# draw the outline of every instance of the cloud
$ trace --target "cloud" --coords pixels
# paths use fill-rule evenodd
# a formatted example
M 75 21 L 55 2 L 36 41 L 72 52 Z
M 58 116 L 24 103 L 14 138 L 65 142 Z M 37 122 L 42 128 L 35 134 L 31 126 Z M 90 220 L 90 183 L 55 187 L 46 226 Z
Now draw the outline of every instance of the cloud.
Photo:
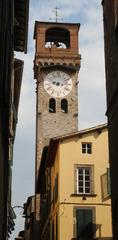
M 43 2 L 34 0 L 36 1 L 30 1 L 29 31 L 29 46 L 27 55 L 19 54 L 18 53 L 18 57 L 24 59 L 25 65 L 23 78 L 21 95 L 19 109 L 19 116 L 17 132 L 17 136 L 19 136 L 19 144 L 23 144 L 22 148 L 25 155 L 29 157 L 27 148 L 28 149 L 35 141 L 35 82 L 33 79 L 33 63 L 35 47 L 35 41 L 33 40 L 33 36 L 34 26 L 35 20 L 48 21 L 51 16 L 53 18 L 52 11 L 56 5 L 60 7 L 60 12 L 63 16 L 67 17 L 68 21 L 73 22 L 73 19 L 81 22 L 81 26 L 80 30 L 79 37 L 80 52 L 82 56 L 81 67 L 79 75 L 79 117 L 80 127 L 88 127 L 91 121 L 95 125 L 99 121 L 105 120 L 105 112 L 106 108 L 105 101 L 106 97 L 105 92 L 104 65 L 103 43 L 102 14 L 102 9 L 99 0 L 95 1 L 93 0 L 89 1 L 85 0 L 79 1 L 73 0 L 73 2 L 69 0 L 48 1 L 44 0 Z M 28 147 L 25 147 L 26 143 Z M 28 140 L 32 139 L 32 141 Z
M 106 100 L 104 68 L 104 56 L 103 35 L 102 12 L 102 8 L 99 0 L 78 0 L 42 0 L 44 1 L 31 0 L 30 3 L 29 26 L 28 53 L 27 55 L 21 54 L 16 54 L 17 58 L 24 59 L 24 70 L 20 101 L 18 123 L 16 136 L 14 157 L 13 174 L 13 204 L 23 204 L 28 196 L 33 194 L 34 190 L 34 176 L 35 154 L 35 101 L 36 103 L 35 94 L 35 82 L 33 78 L 33 65 L 35 46 L 35 41 L 33 40 L 34 26 L 36 20 L 41 21 L 50 21 L 54 16 L 53 10 L 57 5 L 60 9 L 59 16 L 62 17 L 64 22 L 80 22 L 81 26 L 79 36 L 79 48 L 82 58 L 81 63 L 81 67 L 79 75 L 79 84 L 78 88 L 79 96 L 79 128 L 81 129 L 106 122 L 105 112 L 106 110 Z M 16 221 L 16 230 L 21 228 L 21 224 Z

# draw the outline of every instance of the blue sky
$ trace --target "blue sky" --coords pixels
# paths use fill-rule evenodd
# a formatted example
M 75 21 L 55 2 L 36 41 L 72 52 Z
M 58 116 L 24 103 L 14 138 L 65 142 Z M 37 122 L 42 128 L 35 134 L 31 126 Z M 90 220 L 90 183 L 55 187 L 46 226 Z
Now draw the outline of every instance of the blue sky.
M 35 151 L 35 81 L 33 77 L 34 44 L 33 35 L 35 20 L 42 21 L 50 21 L 49 19 L 54 17 L 53 9 L 57 6 L 60 8 L 59 13 L 60 17 L 63 18 L 63 22 L 79 22 L 81 26 L 79 34 L 79 45 L 81 56 L 82 56 L 81 67 L 79 75 L 79 84 L 78 88 L 79 100 L 79 129 L 81 129 L 97 125 L 106 122 L 105 112 L 106 108 L 105 78 L 104 73 L 104 54 L 103 31 L 103 22 L 101 1 L 99 0 L 53 0 L 30 0 L 29 27 L 28 54 L 26 55 L 17 52 L 14 56 L 25 60 L 24 61 L 25 65 L 21 93 L 19 109 L 19 114 L 16 137 L 14 152 L 13 175 L 13 183 L 12 206 L 20 205 L 23 206 L 23 204 L 27 199 L 28 196 L 34 194 L 34 173 Z M 23 229 L 22 211 L 16 208 L 17 219 L 16 220 L 16 229 L 10 239 L 13 240 L 17 235 L 19 231 Z

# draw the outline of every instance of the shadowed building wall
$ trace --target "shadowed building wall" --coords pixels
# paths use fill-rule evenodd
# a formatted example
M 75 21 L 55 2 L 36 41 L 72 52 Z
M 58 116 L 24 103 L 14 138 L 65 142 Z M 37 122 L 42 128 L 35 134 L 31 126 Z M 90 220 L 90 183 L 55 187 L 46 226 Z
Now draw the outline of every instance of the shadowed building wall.
M 12 175 L 13 153 L 13 147 L 15 136 L 17 121 L 18 109 L 20 94 L 22 78 L 23 66 L 23 61 L 14 58 L 14 50 L 27 53 L 27 41 L 28 19 L 28 10 L 29 12 L 28 4 L 28 0 L 24 1 L 18 0 L 11 0 L 7 1 L 5 0 L 1 0 L 0 3 L 0 67 L 1 71 L 0 76 L 0 240 L 6 240 L 11 232 L 14 228 L 14 223 L 13 219 L 15 215 L 11 206 L 11 192 Z
M 112 212 L 113 234 L 113 239 L 118 239 L 118 189 L 117 185 L 118 179 L 118 0 L 102 0 L 103 10 L 104 32 L 105 55 L 106 82 L 107 102 L 107 114 L 108 120 L 109 142 L 109 157 L 110 161 L 111 177 L 111 190 L 112 208 Z

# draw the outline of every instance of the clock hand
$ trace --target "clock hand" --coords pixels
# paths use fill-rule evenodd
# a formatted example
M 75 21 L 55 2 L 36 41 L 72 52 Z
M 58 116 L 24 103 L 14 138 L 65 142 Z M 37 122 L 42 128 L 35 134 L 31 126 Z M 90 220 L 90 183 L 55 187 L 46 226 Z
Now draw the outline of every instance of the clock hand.
M 64 89 L 64 90 L 69 91 L 69 88 L 66 86 Z
M 71 78 L 68 78 L 66 79 L 63 80 L 66 81 L 70 79 Z

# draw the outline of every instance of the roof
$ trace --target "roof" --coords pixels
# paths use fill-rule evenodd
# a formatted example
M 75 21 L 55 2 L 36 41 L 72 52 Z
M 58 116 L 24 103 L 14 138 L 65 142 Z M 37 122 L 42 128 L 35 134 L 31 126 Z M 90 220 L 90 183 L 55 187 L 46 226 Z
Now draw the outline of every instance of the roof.
M 19 232 L 18 237 L 22 237 L 24 240 L 23 236 L 24 238 L 25 230 L 23 230 Z
M 38 24 L 36 23 L 40 24 L 45 25 L 43 24 L 50 25 L 67 25 L 70 26 L 68 25 L 72 26 L 76 26 L 80 27 L 80 23 L 74 23 L 60 22 L 53 22 L 49 21 L 51 22 L 43 21 L 35 21 L 35 24 Z
M 78 31 L 80 27 L 80 23 L 71 23 L 57 22 L 49 22 L 35 21 L 35 25 L 34 34 L 34 38 L 35 40 L 35 36 L 36 28 L 37 24 L 43 25 L 47 25 L 52 26 L 53 25 L 57 27 L 60 26 L 58 27 L 63 26 L 61 27 L 68 26 L 74 26 L 78 27 Z
M 41 161 L 39 170 L 38 175 L 37 183 L 37 187 L 36 189 L 37 193 L 42 193 L 42 191 L 45 191 L 44 186 L 44 181 L 42 180 L 44 176 L 46 168 L 48 167 L 52 167 L 54 163 L 57 150 L 59 143 L 61 140 L 70 138 L 75 137 L 82 137 L 82 135 L 92 133 L 97 131 L 99 134 L 103 131 L 101 130 L 107 129 L 107 123 L 99 125 L 97 125 L 97 126 L 85 129 L 75 132 L 68 134 L 63 135 L 52 138 L 50 140 L 49 146 L 45 146 L 42 153 Z
M 24 209 L 23 214 L 26 214 L 27 212 L 28 207 L 30 204 L 30 203 L 34 197 L 34 195 L 32 195 L 33 196 L 29 196 L 27 199 L 27 201 L 28 202 L 24 203 Z
M 75 136 L 79 136 L 77 135 L 81 136 L 81 135 L 89 133 L 95 131 L 99 131 L 103 129 L 107 128 L 107 123 L 99 125 L 89 128 L 78 131 L 72 133 L 59 136 L 52 138 L 53 141 L 60 140 L 73 137 Z
M 104 129 L 107 129 L 107 124 L 105 124 L 107 123 L 103 124 L 90 128 L 86 128 L 88 129 L 81 130 L 77 132 L 75 132 L 68 134 L 55 137 L 50 140 L 49 148 L 47 158 L 46 165 L 47 167 L 51 167 L 53 165 L 57 149 L 58 145 L 61 140 L 70 138 L 78 136 L 80 136 L 80 137 L 85 134 L 91 133 L 97 131 L 98 133 L 102 133 L 100 132 Z
M 48 147 L 44 147 L 42 154 L 41 162 L 38 175 L 37 186 L 37 192 L 40 193 L 42 188 L 41 184 L 42 182 L 42 178 L 44 175 L 46 167 L 50 167 L 53 166 L 54 160 L 55 160 L 55 156 L 57 151 L 58 145 L 61 140 L 70 138 L 74 137 L 79 136 L 81 137 L 82 135 L 91 133 L 96 131 L 101 134 L 102 130 L 107 129 L 107 123 L 103 124 L 93 127 L 78 131 L 79 132 L 74 132 L 69 134 L 58 136 L 50 139 L 50 142 Z
M 14 15 L 15 20 L 14 37 L 14 49 L 15 51 L 19 51 L 27 53 L 27 46 L 28 32 L 28 28 L 29 12 L 29 0 L 18 0 L 14 2 L 14 10 L 15 8 Z

